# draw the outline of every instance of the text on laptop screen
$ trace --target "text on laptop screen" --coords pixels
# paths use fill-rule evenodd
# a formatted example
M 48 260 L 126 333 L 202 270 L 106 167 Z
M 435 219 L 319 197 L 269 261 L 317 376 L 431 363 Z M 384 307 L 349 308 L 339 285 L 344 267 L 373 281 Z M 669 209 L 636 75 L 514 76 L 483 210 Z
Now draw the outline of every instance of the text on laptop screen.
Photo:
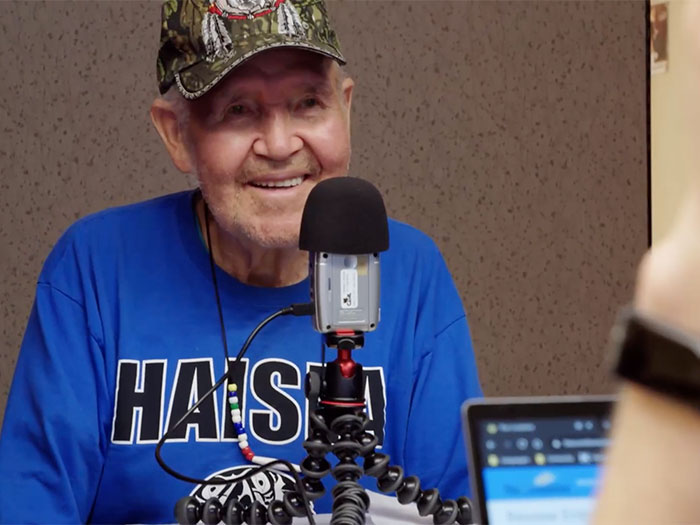
M 544 525 L 549 524 L 586 525 L 592 511 L 600 473 L 599 466 L 603 461 L 603 453 L 608 444 L 607 433 L 610 425 L 609 416 L 580 415 L 576 417 L 563 416 L 522 419 L 486 419 L 478 422 L 477 443 L 488 522 L 492 525 Z

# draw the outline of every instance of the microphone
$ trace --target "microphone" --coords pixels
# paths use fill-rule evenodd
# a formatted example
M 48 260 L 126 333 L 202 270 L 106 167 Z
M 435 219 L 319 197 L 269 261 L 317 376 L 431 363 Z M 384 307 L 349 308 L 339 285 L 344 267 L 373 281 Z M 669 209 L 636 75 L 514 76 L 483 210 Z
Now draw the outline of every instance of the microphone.
M 377 188 L 367 181 L 350 177 L 338 177 L 320 181 L 310 192 L 303 211 L 299 241 L 299 248 L 310 252 L 311 299 L 315 306 L 314 329 L 321 333 L 352 331 L 367 332 L 375 330 L 380 318 L 380 266 L 379 253 L 389 248 L 388 222 L 384 202 Z

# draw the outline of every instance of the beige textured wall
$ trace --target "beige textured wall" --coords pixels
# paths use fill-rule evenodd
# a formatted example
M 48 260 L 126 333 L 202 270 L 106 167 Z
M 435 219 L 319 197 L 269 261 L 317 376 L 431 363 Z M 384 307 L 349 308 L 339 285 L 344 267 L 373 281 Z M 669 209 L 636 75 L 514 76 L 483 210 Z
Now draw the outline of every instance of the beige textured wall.
M 700 88 L 696 53 L 700 44 L 685 41 L 683 31 L 688 23 L 690 8 L 698 9 L 697 1 L 672 0 L 668 4 L 668 37 L 669 65 L 668 72 L 651 76 L 651 139 L 652 195 L 652 242 L 656 243 L 668 233 L 700 157 L 697 153 L 698 141 L 697 123 L 700 118 Z M 698 28 L 687 33 L 698 38 Z
M 351 1 L 332 1 L 331 8 L 357 87 L 353 110 L 353 174 L 373 180 L 383 190 L 391 215 L 424 229 L 437 240 L 455 277 L 470 319 L 483 384 L 488 394 L 601 392 L 611 388 L 603 363 L 604 343 L 617 306 L 629 298 L 635 265 L 646 245 L 646 209 L 645 4 L 638 1 L 583 2 Z M 41 263 L 58 236 L 75 218 L 99 209 L 181 189 L 191 184 L 172 168 L 148 120 L 147 109 L 155 90 L 154 67 L 158 33 L 158 2 L 51 2 L 4 2 L 0 17 L 2 35 L 0 182 L 0 302 L 0 410 L 1 414 Z

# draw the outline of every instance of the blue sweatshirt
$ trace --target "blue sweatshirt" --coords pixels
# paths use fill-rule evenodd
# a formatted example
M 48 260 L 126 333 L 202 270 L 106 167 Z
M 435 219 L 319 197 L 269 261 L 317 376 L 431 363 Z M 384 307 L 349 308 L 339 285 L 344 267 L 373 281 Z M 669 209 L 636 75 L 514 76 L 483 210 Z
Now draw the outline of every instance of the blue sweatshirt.
M 203 501 L 212 496 L 271 501 L 292 485 L 289 477 L 272 471 L 245 482 L 234 481 L 251 467 L 237 444 L 223 388 L 203 404 L 163 448 L 164 459 L 176 470 L 197 478 L 231 479 L 230 484 L 194 486 L 171 477 L 160 468 L 153 455 L 157 441 L 225 371 L 225 361 L 208 257 L 193 212 L 193 192 L 184 192 L 91 215 L 72 225 L 54 247 L 42 270 L 13 381 L 0 438 L 0 522 L 172 523 L 176 500 L 191 493 Z M 390 221 L 390 250 L 381 255 L 381 320 L 376 331 L 365 335 L 365 346 L 352 354 L 364 366 L 369 429 L 378 436 L 381 450 L 407 473 L 419 476 L 423 487 L 438 487 L 445 499 L 469 493 L 459 408 L 464 399 L 481 396 L 469 331 L 460 298 L 437 247 L 428 237 L 406 224 Z M 321 364 L 321 338 L 307 317 L 282 317 L 272 322 L 256 338 L 244 360 L 235 365 L 243 421 L 253 453 L 298 463 L 306 456 L 302 444 L 308 428 L 304 381 L 307 371 Z M 269 314 L 294 302 L 308 302 L 309 279 L 289 287 L 267 288 L 244 285 L 217 268 L 226 331 L 232 358 L 253 328 Z M 329 494 L 315 503 L 316 512 L 331 512 Z M 376 490 L 376 481 L 364 477 L 363 484 Z

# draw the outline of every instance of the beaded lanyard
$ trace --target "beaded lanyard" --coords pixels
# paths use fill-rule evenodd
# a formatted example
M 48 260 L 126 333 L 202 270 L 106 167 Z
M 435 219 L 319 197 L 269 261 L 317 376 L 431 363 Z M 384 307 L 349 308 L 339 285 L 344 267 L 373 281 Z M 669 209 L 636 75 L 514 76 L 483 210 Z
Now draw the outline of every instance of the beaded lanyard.
M 273 458 L 256 455 L 250 447 L 243 423 L 242 415 L 238 395 L 238 387 L 236 383 L 228 383 L 228 398 L 231 418 L 238 443 L 241 453 L 248 461 L 258 465 L 264 465 L 276 460 Z M 227 340 L 217 279 L 209 226 L 209 210 L 208 206 L 202 198 L 204 205 L 204 217 L 206 236 L 206 243 L 208 251 L 213 285 L 215 292 L 216 300 L 220 323 L 222 341 L 227 364 L 230 368 L 230 360 L 228 350 Z M 295 470 L 299 470 L 298 466 L 294 465 Z
M 229 402 L 231 418 L 238 441 L 241 452 L 248 461 L 254 462 L 255 455 L 252 451 L 247 440 L 247 435 L 243 426 L 242 417 L 239 405 L 239 400 L 237 394 L 237 386 L 234 382 L 228 385 L 229 397 Z

